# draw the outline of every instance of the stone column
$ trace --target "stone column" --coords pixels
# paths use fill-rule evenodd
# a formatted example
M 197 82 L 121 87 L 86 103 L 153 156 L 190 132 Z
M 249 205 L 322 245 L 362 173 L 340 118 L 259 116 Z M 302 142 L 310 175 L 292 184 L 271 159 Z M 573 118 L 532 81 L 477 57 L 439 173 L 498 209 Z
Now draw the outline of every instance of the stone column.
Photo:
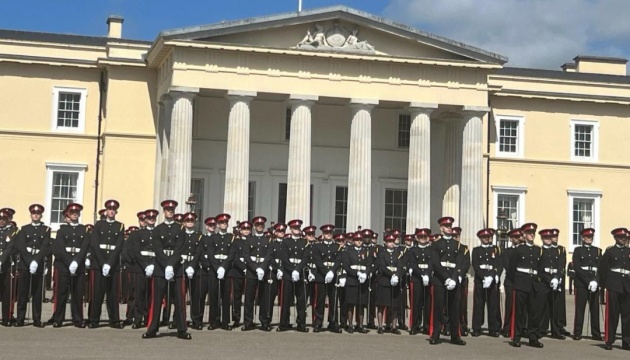
M 350 106 L 352 115 L 349 157 L 347 222 L 346 228 L 350 231 L 355 231 L 359 225 L 363 228 L 370 228 L 371 210 L 371 111 L 374 106 L 378 104 L 378 100 L 362 99 L 352 99 Z
M 465 124 L 463 129 L 462 158 L 460 213 L 460 225 L 462 228 L 461 243 L 468 245 L 470 249 L 477 244 L 476 237 L 476 232 L 484 227 L 483 214 L 483 123 L 482 118 L 490 109 L 483 107 L 464 107 Z
M 190 194 L 191 184 L 193 113 L 193 100 L 199 90 L 198 88 L 177 88 L 172 90 L 169 94 L 172 100 L 172 106 L 170 114 L 170 134 L 168 144 L 167 176 L 168 181 L 164 197 L 179 202 L 178 211 L 186 211 L 186 202 Z
M 159 104 L 158 123 L 156 135 L 156 160 L 154 190 L 154 208 L 159 208 L 160 202 L 165 199 L 169 181 L 168 176 L 168 162 L 170 147 L 169 149 L 172 103 L 171 98 L 168 94 L 164 94 Z
M 446 125 L 445 129 L 444 154 L 444 194 L 442 208 L 442 216 L 451 216 L 455 218 L 455 225 L 459 225 L 460 221 L 460 197 L 461 177 L 462 135 L 464 123 L 464 119 L 456 118 L 445 119 Z
M 310 224 L 310 200 L 311 166 L 311 109 L 318 96 L 290 95 L 290 101 L 292 112 L 290 131 L 289 153 L 287 179 L 287 187 L 286 220 L 297 219 L 303 220 L 304 224 Z
M 431 178 L 430 174 L 431 162 L 430 147 L 431 149 L 431 128 L 430 114 L 437 108 L 437 104 L 410 103 L 411 120 L 409 154 L 408 181 L 407 216 L 406 234 L 413 234 L 416 227 L 431 227 L 430 211 L 431 209 L 430 194 L 430 184 Z
M 249 156 L 250 140 L 250 104 L 252 100 L 257 94 L 256 92 L 242 91 L 228 91 L 228 99 L 230 103 L 230 108 L 228 130 L 225 179 L 224 202 L 223 211 L 231 215 L 230 226 L 234 226 L 237 221 L 247 221 L 248 211 Z

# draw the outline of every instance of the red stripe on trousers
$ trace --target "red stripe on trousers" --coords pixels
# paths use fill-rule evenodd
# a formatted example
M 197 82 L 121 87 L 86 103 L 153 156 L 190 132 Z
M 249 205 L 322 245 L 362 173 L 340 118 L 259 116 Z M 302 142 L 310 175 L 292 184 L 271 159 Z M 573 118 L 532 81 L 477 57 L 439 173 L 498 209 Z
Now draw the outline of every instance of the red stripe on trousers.
M 151 294 L 150 303 L 149 314 L 147 326 L 148 328 L 152 322 L 154 314 L 154 295 L 155 285 L 154 278 L 151 278 Z
M 510 318 L 511 319 L 510 330 L 510 336 L 514 341 L 515 331 L 515 323 L 516 303 L 516 291 L 514 288 L 512 291 L 512 298 L 513 296 L 512 302 L 512 306 Z
M 604 327 L 605 329 L 605 343 L 608 343 L 610 335 L 609 328 L 609 309 L 610 305 L 609 292 L 610 291 L 606 290 L 606 300 L 605 321 Z

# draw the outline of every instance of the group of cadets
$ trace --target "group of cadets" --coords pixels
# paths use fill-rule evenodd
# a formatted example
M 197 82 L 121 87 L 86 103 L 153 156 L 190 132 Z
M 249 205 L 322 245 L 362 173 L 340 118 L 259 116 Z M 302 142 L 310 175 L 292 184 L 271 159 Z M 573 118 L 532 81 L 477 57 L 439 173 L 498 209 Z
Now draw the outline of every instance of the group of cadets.
M 270 331 L 276 302 L 280 321 L 275 331 L 307 332 L 307 301 L 312 309 L 312 331 L 363 333 L 375 328 L 380 333 L 401 334 L 401 330 L 429 335 L 429 344 L 440 344 L 440 335 L 449 336 L 451 344 L 466 345 L 461 336 L 479 337 L 486 319 L 489 337 L 511 337 L 511 346 L 520 347 L 523 336 L 531 347 L 543 348 L 540 338 L 546 334 L 560 340 L 571 334 L 566 329 L 565 290 L 566 249 L 558 244 L 558 229 L 539 229 L 531 222 L 507 233 L 512 245 L 504 250 L 493 244 L 495 229 L 478 230 L 479 245 L 471 250 L 459 241 L 461 230 L 450 216 L 438 219 L 440 234 L 434 234 L 424 227 L 404 236 L 397 230 L 385 232 L 383 245 L 377 244 L 378 235 L 368 228 L 337 236 L 333 225 L 321 225 L 319 238 L 315 226 L 302 227 L 301 219 L 267 226 L 267 218 L 258 216 L 229 230 L 230 214 L 222 214 L 205 219 L 206 234 L 198 232 L 196 213 L 176 214 L 177 202 L 169 199 L 161 203 L 164 221 L 156 226 L 159 210 L 151 209 L 137 213 L 139 226 L 126 227 L 115 219 L 120 202 L 108 199 L 95 226 L 79 224 L 82 205 L 70 202 L 64 212 L 66 222 L 51 240 L 51 229 L 41 222 L 44 206 L 35 203 L 29 207 L 31 223 L 19 228 L 11 221 L 15 211 L 8 208 L 0 209 L 0 297 L 2 304 L 2 326 L 24 326 L 28 303 L 32 304 L 32 326 L 44 327 L 41 317 L 44 282 L 48 261 L 54 259 L 53 317 L 47 323 L 60 328 L 66 318 L 66 304 L 69 300 L 73 326 L 98 328 L 104 298 L 111 328 L 146 328 L 143 338 L 156 338 L 161 325 L 177 330 L 178 338 L 191 339 L 188 327 L 195 329 L 254 330 Z M 625 227 L 612 230 L 615 244 L 604 251 L 592 245 L 595 229 L 587 228 L 581 231 L 582 246 L 575 248 L 571 263 L 575 285 L 575 319 L 572 339 L 582 340 L 586 309 L 592 339 L 605 341 L 604 349 L 611 350 L 620 317 L 622 327 L 622 348 L 630 351 L 630 233 Z M 468 273 L 473 273 L 472 328 L 468 328 Z M 604 338 L 600 329 L 600 292 L 605 290 Z M 128 304 L 124 321 L 118 312 L 121 298 Z M 534 244 L 537 232 L 542 240 L 542 246 Z M 500 290 L 502 278 L 505 300 Z M 293 311 L 295 327 L 290 323 Z M 17 302 L 17 317 L 13 307 Z

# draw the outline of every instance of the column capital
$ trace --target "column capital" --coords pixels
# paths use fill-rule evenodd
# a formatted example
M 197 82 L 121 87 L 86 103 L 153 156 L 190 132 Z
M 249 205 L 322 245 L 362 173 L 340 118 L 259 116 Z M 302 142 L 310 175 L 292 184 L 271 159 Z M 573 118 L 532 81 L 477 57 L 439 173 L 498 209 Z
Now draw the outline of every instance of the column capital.
M 379 100 L 375 99 L 352 98 L 350 101 L 350 108 L 354 110 L 368 110 L 368 111 L 372 109 L 377 105 L 379 104 Z
M 438 104 L 434 103 L 414 102 L 410 102 L 409 107 L 410 111 L 428 111 L 429 113 L 433 111 L 438 108 Z
M 166 94 L 170 100 L 175 101 L 181 98 L 187 98 L 191 100 L 199 93 L 199 88 L 195 87 L 188 87 L 176 86 L 174 87 L 170 87 L 168 93 Z M 163 99 L 167 98 L 163 95 Z
M 490 107 L 480 106 L 469 106 L 465 105 L 462 109 L 462 114 L 472 117 L 477 116 L 481 117 L 490 112 L 491 108 Z
M 244 101 L 248 102 L 252 100 L 253 98 L 257 96 L 257 92 L 253 91 L 230 90 L 229 90 L 227 92 L 227 98 L 232 101 Z

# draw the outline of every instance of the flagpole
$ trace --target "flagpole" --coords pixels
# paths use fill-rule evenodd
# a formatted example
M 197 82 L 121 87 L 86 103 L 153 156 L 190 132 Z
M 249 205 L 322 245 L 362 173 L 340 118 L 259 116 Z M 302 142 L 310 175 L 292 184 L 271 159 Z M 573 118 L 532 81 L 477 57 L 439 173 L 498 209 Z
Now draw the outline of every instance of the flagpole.
M 298 0 L 298 12 L 299 14 L 302 10 L 302 0 Z

